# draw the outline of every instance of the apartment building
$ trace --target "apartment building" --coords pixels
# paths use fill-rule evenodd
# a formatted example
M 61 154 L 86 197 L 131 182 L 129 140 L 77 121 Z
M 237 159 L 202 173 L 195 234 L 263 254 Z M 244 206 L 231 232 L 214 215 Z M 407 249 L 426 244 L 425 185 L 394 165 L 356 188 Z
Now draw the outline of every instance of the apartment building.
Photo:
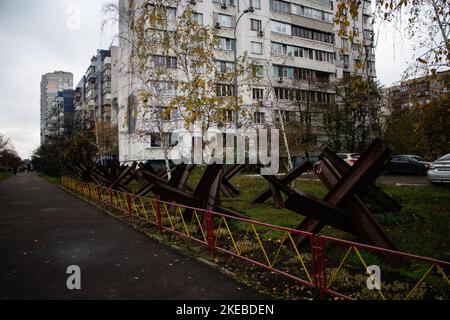
M 73 124 L 74 106 L 73 102 L 74 100 L 74 90 L 70 89 L 71 90 L 60 90 L 55 100 L 53 100 L 48 113 L 48 122 L 47 129 L 49 133 L 49 136 L 68 135 L 72 132 L 73 128 Z
M 246 53 L 255 69 L 255 73 L 259 80 L 254 83 L 244 83 L 238 80 L 238 86 L 234 89 L 234 84 L 217 82 L 217 95 L 232 95 L 237 94 L 243 98 L 243 103 L 238 107 L 248 109 L 255 127 L 271 127 L 282 121 L 308 123 L 312 129 L 310 138 L 319 149 L 325 138 L 323 130 L 323 114 L 330 105 L 336 102 L 335 94 L 328 83 L 352 74 L 359 74 L 374 78 L 376 74 L 374 63 L 375 59 L 372 46 L 372 33 L 371 5 L 370 1 L 362 1 L 358 19 L 351 24 L 355 35 L 351 44 L 347 38 L 338 36 L 338 27 L 332 22 L 336 12 L 336 1 L 324 0 L 292 0 L 288 1 L 266 0 L 184 0 L 176 7 L 166 7 L 166 19 L 174 21 L 188 4 L 195 10 L 199 23 L 210 26 L 216 30 L 220 42 L 215 55 L 218 72 L 234 69 L 235 57 L 241 57 Z M 127 65 L 131 49 L 126 41 L 122 41 L 119 46 L 120 51 L 119 98 L 119 140 L 121 161 L 157 159 L 163 159 L 162 146 L 165 142 L 158 139 L 142 139 L 142 135 L 133 134 L 139 116 L 131 104 L 139 104 L 135 96 L 135 89 L 139 87 L 138 80 L 134 79 Z M 243 119 L 236 119 L 236 114 L 231 112 L 227 114 L 225 127 L 230 128 L 243 126 Z M 129 34 L 126 23 L 120 23 L 119 34 Z M 120 7 L 127 8 L 128 0 L 120 0 Z M 176 67 L 176 61 L 170 61 L 169 65 Z M 173 126 L 173 120 L 171 126 L 167 126 L 167 135 Z M 152 137 L 152 130 L 161 129 L 149 127 L 149 132 Z M 308 108 L 307 116 L 302 112 Z
M 70 94 L 69 91 L 64 91 L 73 89 L 73 74 L 69 72 L 58 71 L 42 75 L 41 82 L 40 123 L 41 144 L 45 143 L 46 139 L 52 135 L 56 134 L 58 127 L 61 123 L 57 120 L 64 117 L 64 115 L 60 116 L 61 98 L 61 94 L 63 100 L 64 100 L 64 96 Z M 63 101 L 63 106 L 62 113 L 64 113 L 64 101 Z M 69 104 L 66 109 L 70 109 Z M 59 101 L 56 100 L 59 96 Z
M 408 109 L 417 104 L 422 105 L 429 103 L 433 98 L 439 95 L 450 91 L 450 71 L 443 71 L 445 72 L 440 72 L 435 76 L 426 76 L 408 80 L 407 81 L 403 81 L 399 84 L 391 87 L 386 90 L 388 108 L 390 112 L 397 113 L 403 110 Z
M 75 112 L 75 124 L 78 129 L 88 129 L 94 126 L 95 121 L 110 123 L 117 123 L 117 103 L 114 104 L 113 92 L 117 93 L 117 75 L 114 80 L 112 75 L 114 66 L 113 59 L 115 62 L 115 66 L 117 66 L 117 47 L 112 47 L 108 50 L 98 50 L 95 56 L 92 57 L 90 64 L 86 72 L 80 80 L 75 88 L 74 100 Z

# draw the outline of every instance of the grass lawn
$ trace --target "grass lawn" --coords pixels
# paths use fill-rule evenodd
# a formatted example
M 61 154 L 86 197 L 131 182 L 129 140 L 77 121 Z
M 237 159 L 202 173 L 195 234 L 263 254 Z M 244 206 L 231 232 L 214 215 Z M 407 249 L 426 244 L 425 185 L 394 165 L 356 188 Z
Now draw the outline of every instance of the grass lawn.
M 400 212 L 386 212 L 373 204 L 369 206 L 379 222 L 384 226 L 391 236 L 394 242 L 401 251 L 450 261 L 450 186 L 394 186 L 380 185 L 384 191 L 400 203 L 403 207 Z M 276 209 L 271 199 L 262 204 L 251 204 L 252 198 L 257 194 L 267 188 L 268 184 L 262 177 L 257 176 L 237 175 L 230 181 L 241 192 L 238 197 L 231 199 L 221 198 L 222 206 L 244 213 L 253 219 L 271 224 L 293 228 L 297 227 L 304 217 L 286 209 Z M 295 184 L 296 188 L 320 198 L 325 196 L 327 189 L 320 182 L 303 180 L 297 180 Z M 361 242 L 356 237 L 328 226 L 323 229 L 322 233 L 334 237 Z M 189 178 L 189 185 L 193 186 L 197 185 L 202 173 L 201 169 L 196 168 Z M 135 181 L 129 185 L 134 190 L 138 190 L 139 186 Z M 272 238 L 272 234 L 268 230 L 267 237 Z
M 50 183 L 55 184 L 60 184 L 61 182 L 61 178 L 57 177 L 54 177 L 46 175 L 42 173 L 40 173 L 39 176 L 44 179 Z
M 388 231 L 399 250 L 415 254 L 427 256 L 450 261 L 450 188 L 446 186 L 427 186 L 421 187 L 399 186 L 388 186 L 380 185 L 384 191 L 390 195 L 404 207 L 400 212 L 387 212 L 374 205 L 369 206 L 377 219 Z M 262 177 L 241 175 L 234 177 L 231 181 L 241 193 L 236 199 L 222 199 L 222 205 L 245 213 L 253 219 L 271 224 L 296 228 L 304 217 L 286 209 L 276 209 L 271 199 L 262 204 L 252 204 L 251 201 L 254 196 L 265 189 L 269 185 Z M 296 188 L 320 198 L 325 196 L 327 189 L 320 182 L 297 180 L 295 184 Z M 346 233 L 330 227 L 325 227 L 322 233 L 331 236 L 358 241 L 358 239 Z M 196 170 L 192 175 L 189 182 L 192 186 L 197 184 L 200 174 Z
M 5 180 L 13 175 L 10 171 L 0 171 L 0 181 L 1 181 Z

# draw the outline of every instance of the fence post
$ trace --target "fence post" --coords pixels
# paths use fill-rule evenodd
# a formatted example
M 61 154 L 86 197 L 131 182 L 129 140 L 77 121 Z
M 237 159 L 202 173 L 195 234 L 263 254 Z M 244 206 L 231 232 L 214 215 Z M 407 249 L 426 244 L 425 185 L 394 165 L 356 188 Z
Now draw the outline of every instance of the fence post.
M 111 189 L 108 189 L 108 191 L 110 202 L 110 204 L 113 208 L 114 207 L 113 200 L 112 192 Z
M 212 213 L 208 211 L 205 211 L 205 220 L 207 228 L 207 238 L 212 257 L 214 258 L 216 255 L 215 237 L 214 232 L 214 218 Z
M 323 238 L 319 236 L 321 252 L 321 279 L 321 285 L 322 283 L 321 290 L 321 298 L 323 301 L 326 297 L 328 287 L 327 282 L 326 266 L 325 247 L 325 243 Z
M 132 202 L 131 195 L 127 193 L 126 196 L 128 208 L 129 213 L 130 217 L 131 217 L 133 213 L 132 206 Z
M 156 211 L 157 221 L 160 233 L 163 233 L 162 223 L 162 219 L 161 212 L 160 203 L 158 199 L 156 202 Z
M 326 272 L 325 257 L 323 251 L 323 247 L 324 241 L 320 236 L 312 235 L 311 240 L 311 244 L 312 262 L 314 283 L 317 293 L 318 299 L 323 300 L 325 299 L 326 289 L 327 291 L 326 284 Z

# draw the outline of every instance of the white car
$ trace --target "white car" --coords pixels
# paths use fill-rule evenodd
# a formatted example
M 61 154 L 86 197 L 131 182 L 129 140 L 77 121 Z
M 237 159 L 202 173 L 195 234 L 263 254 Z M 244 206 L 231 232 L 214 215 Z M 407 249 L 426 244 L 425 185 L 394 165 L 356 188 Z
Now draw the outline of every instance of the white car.
M 429 182 L 432 183 L 450 183 L 450 154 L 448 154 L 433 162 L 429 167 L 427 174 Z
M 337 155 L 346 162 L 350 165 L 353 166 L 356 161 L 360 158 L 360 154 L 356 153 L 338 153 Z

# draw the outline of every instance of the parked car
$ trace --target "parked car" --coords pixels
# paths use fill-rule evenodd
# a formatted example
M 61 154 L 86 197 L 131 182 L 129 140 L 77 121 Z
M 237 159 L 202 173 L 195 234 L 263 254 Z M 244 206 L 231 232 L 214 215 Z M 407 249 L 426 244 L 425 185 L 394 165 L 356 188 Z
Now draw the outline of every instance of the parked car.
M 350 165 L 353 166 L 356 161 L 360 158 L 360 154 L 356 153 L 337 153 L 338 156 Z
M 430 163 L 426 161 L 422 157 L 414 155 L 397 155 L 392 157 L 388 165 L 388 173 L 392 174 L 397 173 L 407 173 L 417 175 L 426 175 L 429 167 Z
M 432 183 L 450 183 L 450 154 L 448 154 L 444 156 L 431 163 L 428 169 L 427 176 L 428 176 L 428 180 Z

